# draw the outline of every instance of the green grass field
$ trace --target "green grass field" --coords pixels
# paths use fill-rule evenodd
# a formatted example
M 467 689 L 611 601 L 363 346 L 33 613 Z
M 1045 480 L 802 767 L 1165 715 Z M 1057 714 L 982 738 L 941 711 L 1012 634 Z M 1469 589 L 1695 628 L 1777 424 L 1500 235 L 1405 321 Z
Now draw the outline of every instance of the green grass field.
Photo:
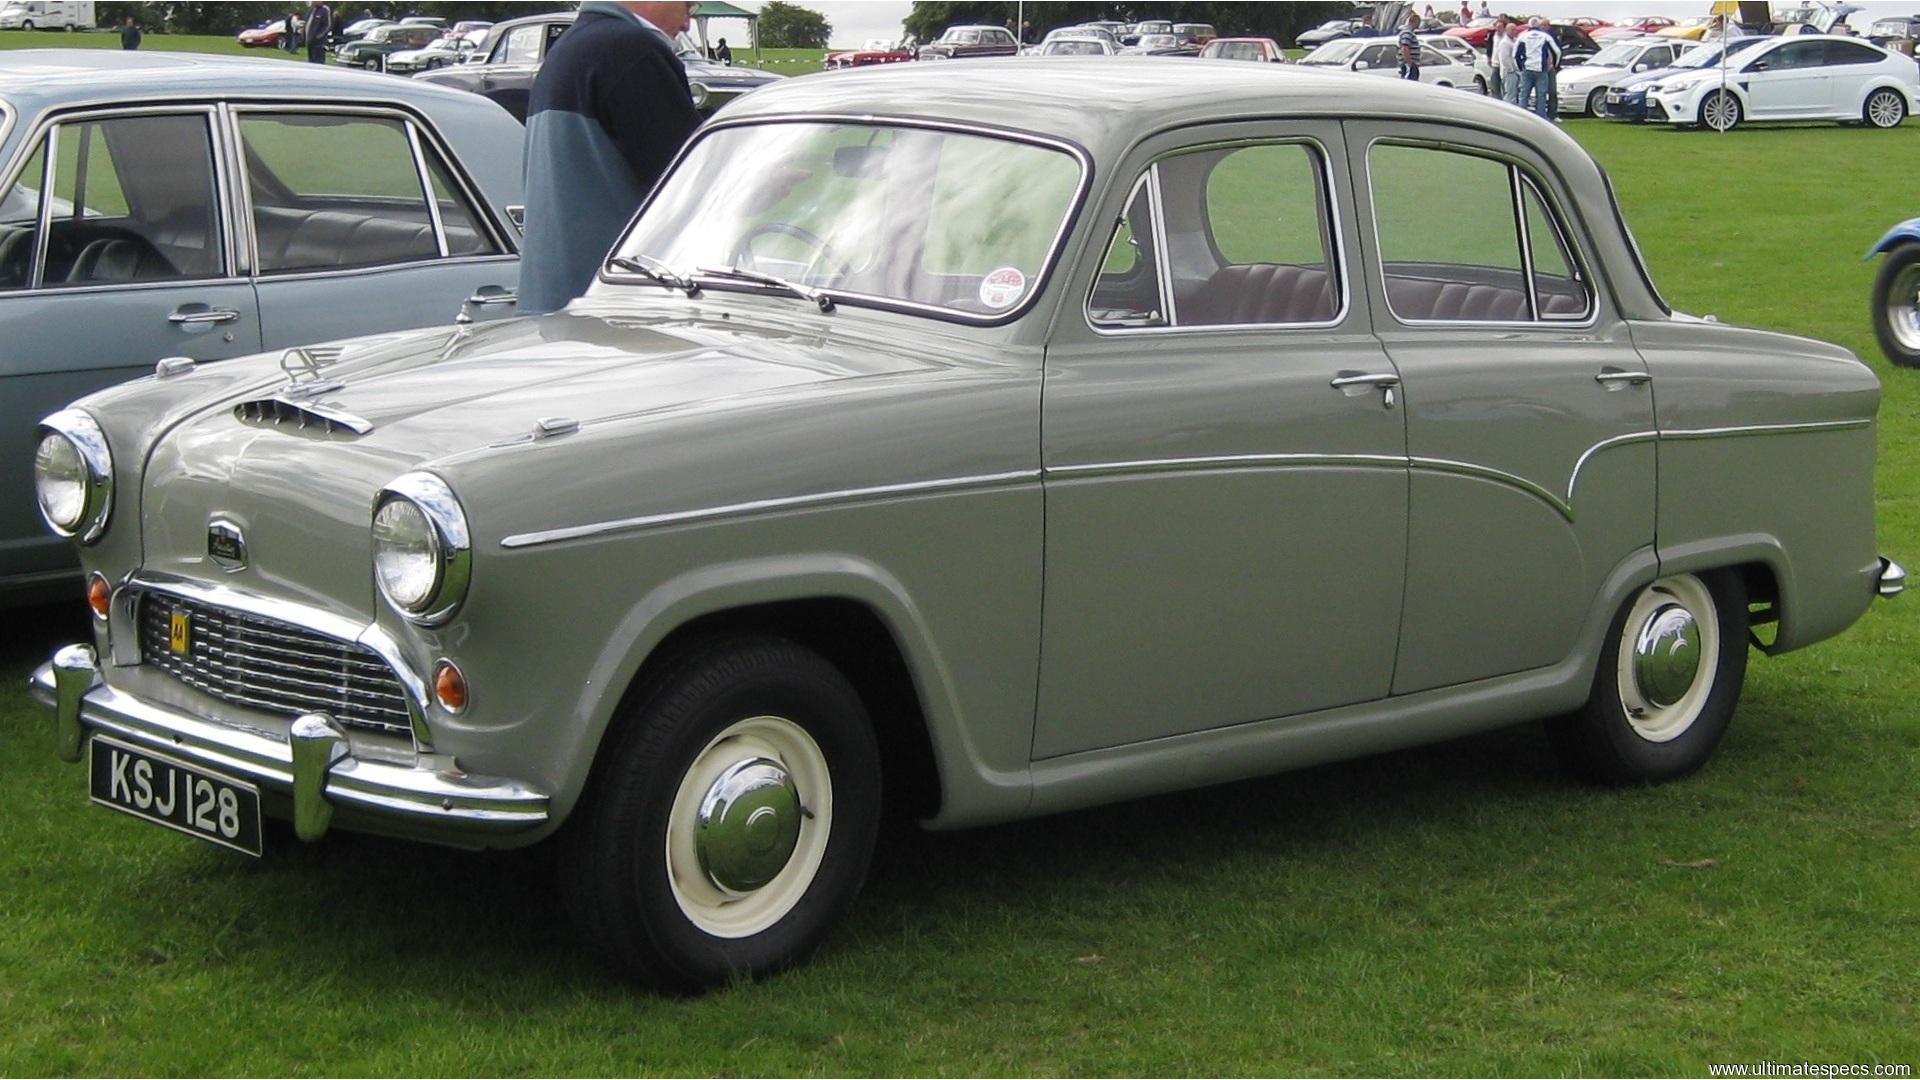
M 1877 608 L 1839 640 L 1751 667 L 1746 697 L 1718 760 L 1698 778 L 1656 789 L 1602 792 L 1563 777 L 1533 725 L 1427 749 L 1008 827 L 891 840 L 854 916 L 810 968 L 694 1000 L 655 997 L 614 981 L 567 928 L 544 852 L 474 856 L 345 836 L 256 863 L 87 805 L 84 773 L 54 760 L 46 720 L 22 689 L 28 670 L 85 626 L 66 612 L 8 613 L 0 647 L 0 1074 L 1170 1074 L 1702 1074 L 1715 1061 L 1920 1062 L 1920 664 L 1920 596 Z M 1886 382 L 1879 477 L 1881 549 L 1920 563 L 1920 372 L 1890 370 L 1875 351 L 1865 309 L 1874 266 L 1859 257 L 1885 227 L 1920 210 L 1907 164 L 1920 159 L 1920 123 L 1892 133 L 1810 126 L 1713 135 L 1576 122 L 1567 128 L 1607 165 L 1665 296 L 1679 309 L 1841 342 L 1869 358 Z

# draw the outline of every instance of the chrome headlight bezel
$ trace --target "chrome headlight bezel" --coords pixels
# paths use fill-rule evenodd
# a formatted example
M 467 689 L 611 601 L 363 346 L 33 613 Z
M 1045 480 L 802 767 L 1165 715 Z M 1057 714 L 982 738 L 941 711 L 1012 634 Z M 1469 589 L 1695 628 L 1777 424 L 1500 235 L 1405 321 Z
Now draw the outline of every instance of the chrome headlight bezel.
M 48 527 L 58 535 L 88 545 L 97 542 L 105 532 L 111 517 L 114 487 L 112 457 L 104 432 L 91 415 L 79 409 L 66 409 L 48 416 L 39 424 L 42 437 L 36 444 L 35 494 L 37 507 Z M 74 522 L 65 525 L 53 517 L 40 493 L 39 446 L 50 438 L 63 438 L 75 451 L 86 471 L 81 512 Z
M 705 83 L 695 80 L 689 80 L 689 87 L 690 95 L 696 109 L 705 108 L 712 96 L 710 87 Z
M 378 565 L 378 538 L 371 567 L 377 589 L 386 602 L 409 621 L 422 626 L 439 626 L 450 620 L 464 601 L 471 583 L 472 542 L 464 510 L 448 484 L 433 473 L 417 472 L 403 475 L 380 490 L 374 501 L 369 525 L 370 533 L 382 510 L 395 501 L 407 502 L 425 518 L 431 537 L 432 585 L 418 601 L 409 604 L 392 592 Z

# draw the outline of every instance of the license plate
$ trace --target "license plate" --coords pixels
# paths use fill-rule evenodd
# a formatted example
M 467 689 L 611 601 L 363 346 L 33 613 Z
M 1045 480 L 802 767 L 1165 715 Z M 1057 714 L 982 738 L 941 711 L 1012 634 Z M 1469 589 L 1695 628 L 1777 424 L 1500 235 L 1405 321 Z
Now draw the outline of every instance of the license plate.
M 155 753 L 96 734 L 90 742 L 90 794 L 95 803 L 257 858 L 263 852 L 259 792 L 256 786 L 220 776 Z

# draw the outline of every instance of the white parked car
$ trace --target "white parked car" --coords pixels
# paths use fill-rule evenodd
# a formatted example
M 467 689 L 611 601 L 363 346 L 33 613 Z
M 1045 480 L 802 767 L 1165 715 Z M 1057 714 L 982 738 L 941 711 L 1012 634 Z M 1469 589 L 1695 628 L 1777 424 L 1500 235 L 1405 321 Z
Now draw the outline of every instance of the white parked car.
M 1088 35 L 1049 35 L 1048 39 L 1038 46 L 1027 51 L 1028 55 L 1051 56 L 1115 56 L 1118 50 L 1110 39 Z
M 1604 115 L 1607 93 L 1614 82 L 1635 74 L 1673 66 L 1684 55 L 1701 47 L 1701 43 L 1669 37 L 1650 36 L 1613 41 L 1585 63 L 1563 69 L 1558 76 L 1558 113 L 1598 117 Z
M 1463 38 L 1447 36 L 1443 34 L 1421 35 L 1421 41 L 1454 60 L 1472 67 L 1475 74 L 1473 88 L 1484 95 L 1493 82 L 1493 69 L 1486 55 Z
M 1365 74 L 1398 77 L 1399 66 L 1397 44 L 1392 38 L 1340 39 L 1319 47 L 1298 62 L 1302 65 L 1327 69 L 1343 69 Z M 1427 84 L 1484 91 L 1486 84 L 1471 65 L 1424 42 L 1421 51 L 1420 81 Z
M 1748 121 L 1821 119 L 1863 123 L 1880 128 L 1896 128 L 1920 103 L 1920 71 L 1913 59 L 1857 39 L 1822 35 L 1801 35 L 1750 48 L 1737 55 L 1731 66 L 1694 69 L 1664 78 L 1647 90 L 1648 121 L 1700 126 L 1723 132 Z

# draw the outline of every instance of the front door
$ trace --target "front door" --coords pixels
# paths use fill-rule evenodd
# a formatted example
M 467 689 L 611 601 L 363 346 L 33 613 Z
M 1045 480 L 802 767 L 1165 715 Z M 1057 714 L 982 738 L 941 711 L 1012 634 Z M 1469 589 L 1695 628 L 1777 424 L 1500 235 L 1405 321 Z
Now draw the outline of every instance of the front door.
M 1367 274 L 1379 337 L 1404 380 L 1411 491 L 1406 607 L 1393 692 L 1403 694 L 1553 665 L 1572 654 L 1582 622 L 1611 575 L 1654 543 L 1654 398 L 1647 369 L 1591 271 L 1572 201 L 1530 149 L 1497 136 L 1410 124 L 1349 124 L 1362 217 L 1372 217 Z
M 1046 513 L 1045 596 L 1035 757 L 1045 758 L 1380 699 L 1391 683 L 1405 557 L 1407 481 L 1395 369 L 1368 330 L 1367 306 L 1344 257 L 1357 244 L 1337 123 L 1231 125 L 1149 141 L 1126 174 L 1139 182 L 1113 193 L 1102 213 L 1112 227 L 1092 247 L 1061 313 L 1047 358 L 1043 437 Z
M 1740 76 L 1747 83 L 1751 117 L 1755 119 L 1775 119 L 1823 115 L 1832 109 L 1832 72 L 1824 63 L 1825 43 L 1822 39 L 1788 42 L 1749 62 Z
M 26 440 L 40 419 L 93 391 L 152 372 L 157 361 L 171 355 L 211 361 L 257 352 L 261 341 L 254 293 L 246 280 L 235 276 L 223 214 L 210 108 L 77 115 L 49 130 L 17 176 L 8 178 L 0 234 L 0 429 Z M 55 539 L 38 519 L 28 453 L 0 458 L 0 578 L 16 580 L 69 573 L 76 566 L 67 542 Z
M 236 115 L 240 143 L 246 151 L 249 218 L 265 348 L 276 349 L 380 332 L 454 323 L 461 316 L 480 321 L 511 316 L 519 266 L 499 228 L 460 182 L 455 171 L 415 121 L 373 110 L 313 112 L 241 110 Z M 353 170 L 338 167 L 342 160 L 355 161 Z

